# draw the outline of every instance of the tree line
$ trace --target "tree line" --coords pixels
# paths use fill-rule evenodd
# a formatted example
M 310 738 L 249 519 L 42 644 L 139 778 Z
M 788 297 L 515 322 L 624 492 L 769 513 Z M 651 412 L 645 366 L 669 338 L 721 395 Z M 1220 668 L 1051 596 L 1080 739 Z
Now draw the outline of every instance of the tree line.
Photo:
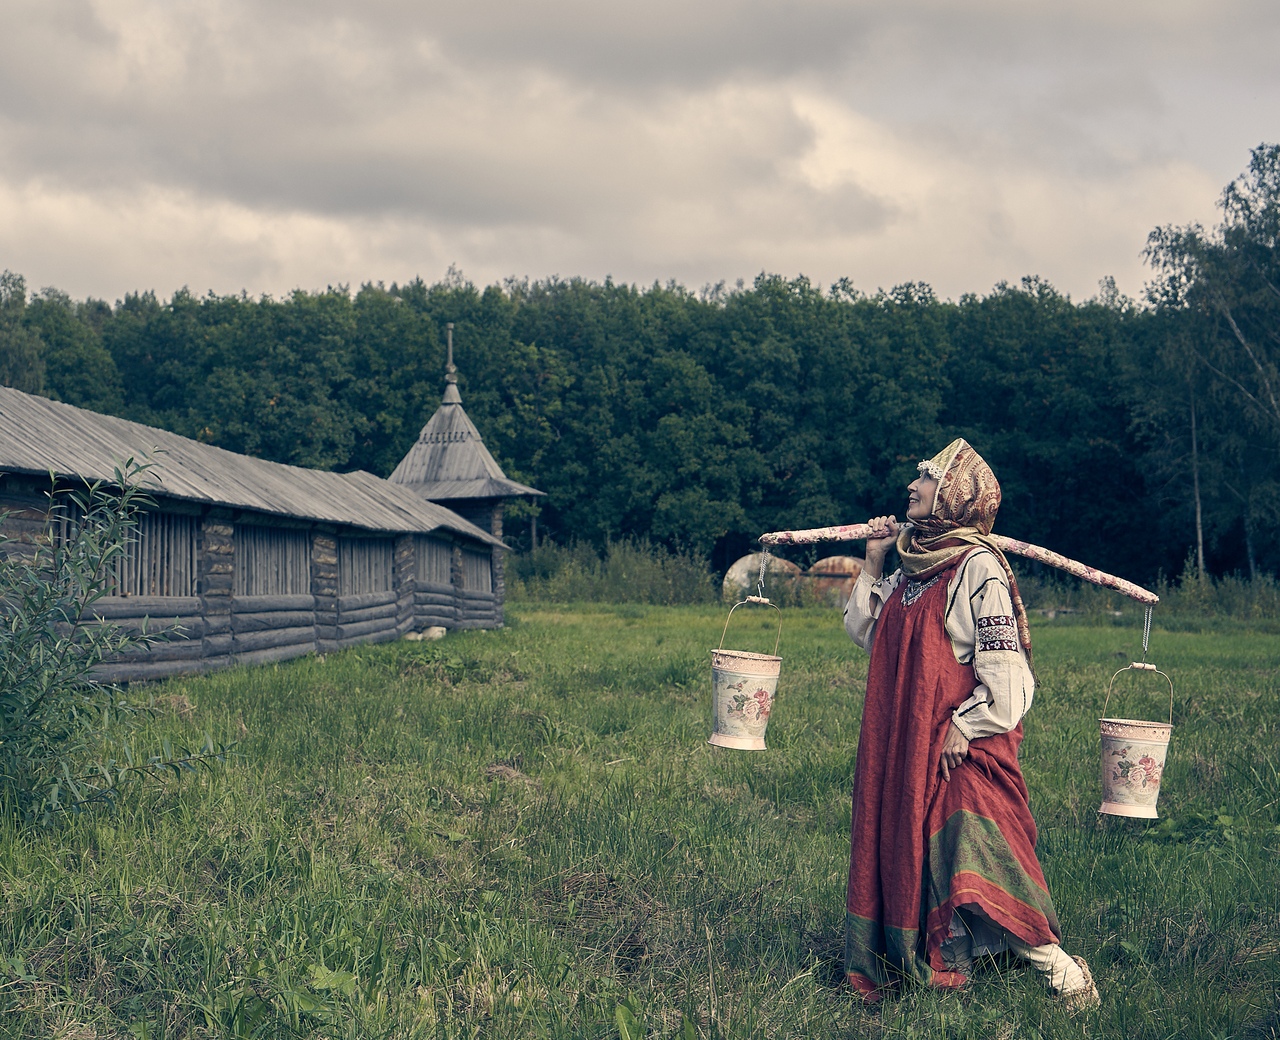
M 6 272 L 0 282 L 0 382 L 282 463 L 389 474 L 440 401 L 446 323 L 453 321 L 463 403 L 509 476 L 547 491 L 547 499 L 513 508 L 508 541 L 527 548 L 534 512 L 539 533 L 563 543 L 642 539 L 706 556 L 723 569 L 764 530 L 855 521 L 901 508 L 916 462 L 963 435 L 990 460 L 1006 492 L 998 528 L 1141 581 L 1182 573 L 1280 573 L 1280 146 L 1261 145 L 1223 195 L 1219 225 L 1156 228 L 1147 245 L 1153 280 L 1141 302 L 1122 297 L 1106 280 L 1096 298 L 1077 303 L 1036 277 L 951 302 L 918 282 L 867 295 L 843 280 L 828 288 L 767 274 L 735 289 L 553 279 L 477 287 L 459 277 L 267 297 L 134 293 L 113 305 L 48 289 L 30 295 L 21 276 Z

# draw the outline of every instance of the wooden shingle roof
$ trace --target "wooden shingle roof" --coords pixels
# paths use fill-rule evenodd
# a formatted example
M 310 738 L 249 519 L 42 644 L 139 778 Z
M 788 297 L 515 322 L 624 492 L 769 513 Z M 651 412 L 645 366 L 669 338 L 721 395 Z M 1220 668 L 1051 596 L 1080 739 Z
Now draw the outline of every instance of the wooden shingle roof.
M 543 492 L 509 479 L 485 446 L 478 431 L 464 410 L 455 384 L 451 381 L 447 386 L 441 405 L 423 428 L 417 441 L 389 477 L 389 481 L 411 489 L 423 498 L 433 501 L 542 496 Z
M 155 464 L 150 473 L 157 483 L 149 492 L 154 496 L 259 512 L 265 514 L 389 533 L 427 533 L 441 528 L 487 544 L 501 546 L 501 541 L 446 508 L 426 501 L 406 488 L 364 472 L 341 474 L 292 466 L 249 457 L 145 425 L 0 387 L 0 472 L 42 474 L 110 481 L 122 460 L 152 455 Z

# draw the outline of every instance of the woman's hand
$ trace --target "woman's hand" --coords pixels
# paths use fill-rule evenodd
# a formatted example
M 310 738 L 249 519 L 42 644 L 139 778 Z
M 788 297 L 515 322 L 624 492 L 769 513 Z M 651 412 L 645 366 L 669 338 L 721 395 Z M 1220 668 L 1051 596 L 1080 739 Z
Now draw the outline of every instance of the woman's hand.
M 882 576 L 884 559 L 889 549 L 895 544 L 899 529 L 894 515 L 870 518 L 867 523 L 872 529 L 872 535 L 866 539 L 866 569 L 869 578 L 876 579 Z
M 951 770 L 956 769 L 968 755 L 970 742 L 956 726 L 953 721 L 949 726 L 941 751 L 939 766 L 944 781 L 949 782 Z

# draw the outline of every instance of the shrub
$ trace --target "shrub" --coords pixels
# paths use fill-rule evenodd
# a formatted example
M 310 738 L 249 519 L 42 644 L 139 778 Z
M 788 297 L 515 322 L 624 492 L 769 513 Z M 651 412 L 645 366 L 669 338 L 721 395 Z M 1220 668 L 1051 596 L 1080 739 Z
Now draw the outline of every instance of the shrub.
M 673 605 L 715 602 L 718 598 L 718 588 L 705 560 L 691 555 L 674 553 L 644 541 L 621 541 L 608 544 L 602 558 L 588 544 L 578 543 L 564 547 L 549 542 L 528 553 L 512 558 L 509 564 L 509 592 L 513 601 L 632 603 Z
M 138 760 L 127 738 L 135 722 L 149 711 L 129 703 L 118 687 L 94 681 L 92 669 L 106 658 L 154 644 L 160 637 L 145 631 L 134 634 L 93 616 L 91 607 L 109 591 L 112 573 L 135 534 L 139 508 L 149 503 L 140 483 L 150 465 L 128 461 L 116 470 L 114 488 L 99 481 L 74 491 L 50 490 L 49 522 L 42 536 L 25 542 L 0 534 L 0 800 L 6 809 L 47 821 L 55 814 L 113 800 L 126 781 L 179 773 L 222 758 L 226 749 L 215 748 L 208 738 L 199 753 L 165 746 L 162 753 Z

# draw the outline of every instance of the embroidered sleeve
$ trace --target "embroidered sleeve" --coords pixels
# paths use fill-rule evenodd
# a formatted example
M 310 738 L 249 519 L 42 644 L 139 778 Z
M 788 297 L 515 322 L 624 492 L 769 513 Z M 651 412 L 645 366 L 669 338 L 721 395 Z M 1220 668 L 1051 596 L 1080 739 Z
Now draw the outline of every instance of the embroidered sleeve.
M 1015 618 L 1011 615 L 993 614 L 976 618 L 976 653 L 1006 650 L 1004 651 L 1017 651 L 1019 647 Z
M 1009 731 L 1016 727 L 1031 705 L 1035 685 L 1018 637 L 1006 575 L 994 555 L 983 552 L 974 554 L 955 597 L 956 613 L 971 617 L 973 626 L 973 665 L 979 684 L 968 699 L 953 712 L 953 721 L 969 740 Z

